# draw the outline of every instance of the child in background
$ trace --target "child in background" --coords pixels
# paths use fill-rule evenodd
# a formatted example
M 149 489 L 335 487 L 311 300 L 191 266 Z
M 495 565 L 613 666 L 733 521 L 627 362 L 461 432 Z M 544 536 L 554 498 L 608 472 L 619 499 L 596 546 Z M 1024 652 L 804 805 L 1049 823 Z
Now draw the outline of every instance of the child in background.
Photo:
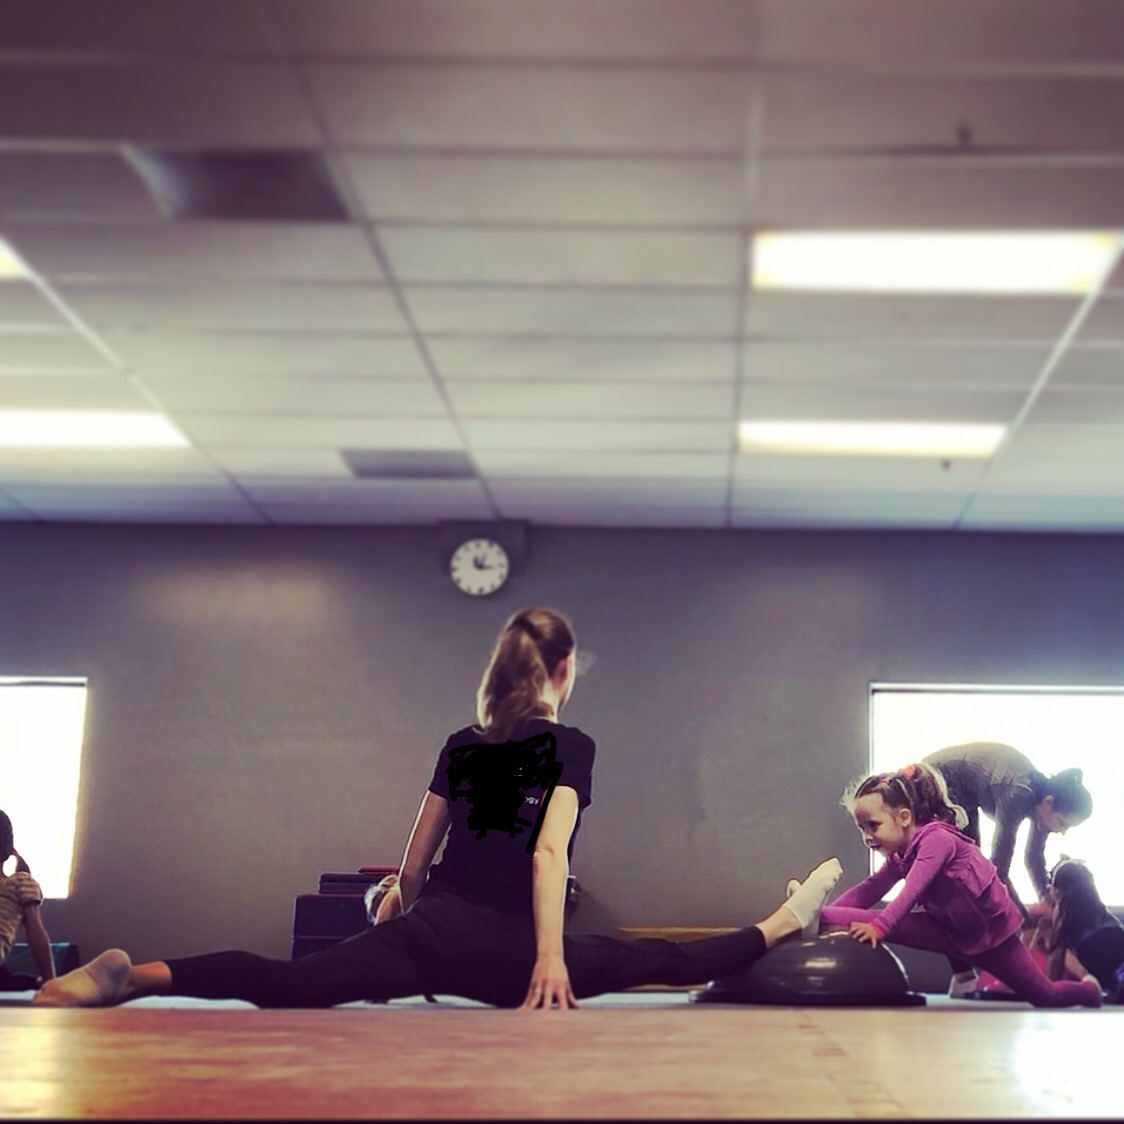
M 1091 871 L 1080 861 L 1066 858 L 1057 864 L 1051 874 L 1050 891 L 1053 907 L 1045 943 L 1047 955 L 1046 974 L 1052 979 L 1060 979 L 1068 954 L 1077 960 L 1083 971 L 1090 973 L 1098 982 L 1110 1004 L 1124 1004 L 1124 926 L 1106 907 L 1098 894 Z
M 40 916 L 39 907 L 42 901 L 42 892 L 37 882 L 32 878 L 27 864 L 15 849 L 12 823 L 8 816 L 0 810 L 0 972 L 6 972 L 2 965 L 9 955 L 21 922 L 24 926 L 28 944 L 40 975 L 40 983 L 55 978 L 50 941 Z M 2 867 L 14 856 L 17 860 L 15 872 L 10 876 L 2 874 Z
M 896 773 L 870 776 L 844 798 L 868 847 L 885 855 L 884 866 L 821 911 L 821 924 L 846 927 L 855 939 L 876 946 L 880 939 L 960 958 L 992 973 L 1020 998 L 1040 1007 L 1100 1006 L 1102 993 L 1094 980 L 1051 982 L 1035 963 L 1019 936 L 1023 918 L 991 863 L 961 829 L 967 821 L 963 809 L 951 803 L 942 776 L 924 764 L 911 764 Z M 900 895 L 879 912 L 872 909 L 893 885 L 905 879 Z

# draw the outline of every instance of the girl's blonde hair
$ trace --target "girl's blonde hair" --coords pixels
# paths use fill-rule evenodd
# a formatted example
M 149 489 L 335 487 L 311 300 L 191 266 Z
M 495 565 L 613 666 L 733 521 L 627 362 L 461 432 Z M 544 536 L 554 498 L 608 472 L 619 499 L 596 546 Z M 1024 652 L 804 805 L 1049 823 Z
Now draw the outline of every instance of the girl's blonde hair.
M 528 718 L 545 716 L 550 712 L 541 699 L 542 692 L 561 664 L 576 649 L 576 640 L 571 626 L 562 615 L 548 608 L 533 607 L 514 614 L 505 625 L 496 642 L 477 691 L 477 721 L 487 740 L 494 742 L 507 741 L 520 723 Z
M 895 772 L 872 775 L 851 786 L 844 793 L 840 803 L 852 814 L 856 800 L 868 795 L 879 795 L 889 808 L 909 807 L 917 826 L 936 820 L 946 822 L 961 830 L 968 825 L 968 816 L 964 809 L 951 801 L 945 780 L 939 771 L 923 763 L 912 763 Z

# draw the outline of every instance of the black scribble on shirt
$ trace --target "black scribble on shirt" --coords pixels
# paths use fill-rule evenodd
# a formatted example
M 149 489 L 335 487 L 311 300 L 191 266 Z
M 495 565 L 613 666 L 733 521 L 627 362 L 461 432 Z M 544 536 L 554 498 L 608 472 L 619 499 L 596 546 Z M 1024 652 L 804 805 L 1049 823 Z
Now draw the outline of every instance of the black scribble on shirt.
M 450 749 L 447 773 L 451 800 L 465 799 L 470 807 L 466 826 L 481 840 L 490 831 L 505 832 L 513 839 L 530 827 L 531 831 L 526 851 L 532 852 L 540 831 L 551 796 L 562 772 L 562 763 L 556 760 L 556 739 L 552 733 L 542 733 L 520 742 L 510 741 L 503 744 L 479 743 Z M 534 822 L 520 815 L 527 804 L 538 805 L 538 814 Z

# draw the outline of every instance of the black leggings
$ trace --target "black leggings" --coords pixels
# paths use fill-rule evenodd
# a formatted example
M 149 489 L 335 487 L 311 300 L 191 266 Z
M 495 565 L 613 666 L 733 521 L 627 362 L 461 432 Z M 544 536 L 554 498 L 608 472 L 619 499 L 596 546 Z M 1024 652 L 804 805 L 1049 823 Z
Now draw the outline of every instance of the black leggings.
M 382 1000 L 425 994 L 457 995 L 501 1007 L 515 1007 L 524 1002 L 535 958 L 533 919 L 505 914 L 444 891 L 423 894 L 409 912 L 320 952 L 295 960 L 276 960 L 237 950 L 167 961 L 172 977 L 171 994 L 201 998 L 246 1000 L 262 1007 L 325 1007 L 361 999 Z M 564 955 L 574 993 L 580 999 L 641 984 L 698 985 L 750 966 L 766 952 L 765 937 L 757 927 L 749 927 L 729 934 L 682 943 L 659 939 L 622 940 L 597 934 L 564 937 Z

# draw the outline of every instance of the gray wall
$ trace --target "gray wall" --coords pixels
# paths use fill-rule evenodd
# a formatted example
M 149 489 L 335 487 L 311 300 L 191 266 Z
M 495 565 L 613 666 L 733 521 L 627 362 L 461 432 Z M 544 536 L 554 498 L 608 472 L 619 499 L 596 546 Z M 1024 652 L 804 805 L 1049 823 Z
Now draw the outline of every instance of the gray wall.
M 840 789 L 865 766 L 869 681 L 1124 683 L 1124 537 L 763 532 L 670 532 L 531 529 L 527 570 L 497 597 L 476 602 L 456 592 L 444 576 L 437 532 L 431 529 L 160 528 L 9 525 L 0 529 L 0 674 L 86 675 L 91 680 L 73 896 L 43 910 L 53 937 L 78 941 L 85 955 L 119 944 L 143 960 L 236 946 L 286 956 L 293 895 L 314 890 L 320 871 L 397 861 L 442 738 L 469 719 L 482 660 L 505 614 L 532 602 L 550 603 L 573 617 L 581 643 L 599 656 L 563 717 L 590 730 L 599 744 L 594 806 L 586 816 L 574 868 L 588 890 L 578 921 L 603 932 L 619 924 L 733 924 L 756 918 L 776 903 L 785 878 L 836 852 L 854 880 L 865 868 L 865 852 L 837 802 Z

